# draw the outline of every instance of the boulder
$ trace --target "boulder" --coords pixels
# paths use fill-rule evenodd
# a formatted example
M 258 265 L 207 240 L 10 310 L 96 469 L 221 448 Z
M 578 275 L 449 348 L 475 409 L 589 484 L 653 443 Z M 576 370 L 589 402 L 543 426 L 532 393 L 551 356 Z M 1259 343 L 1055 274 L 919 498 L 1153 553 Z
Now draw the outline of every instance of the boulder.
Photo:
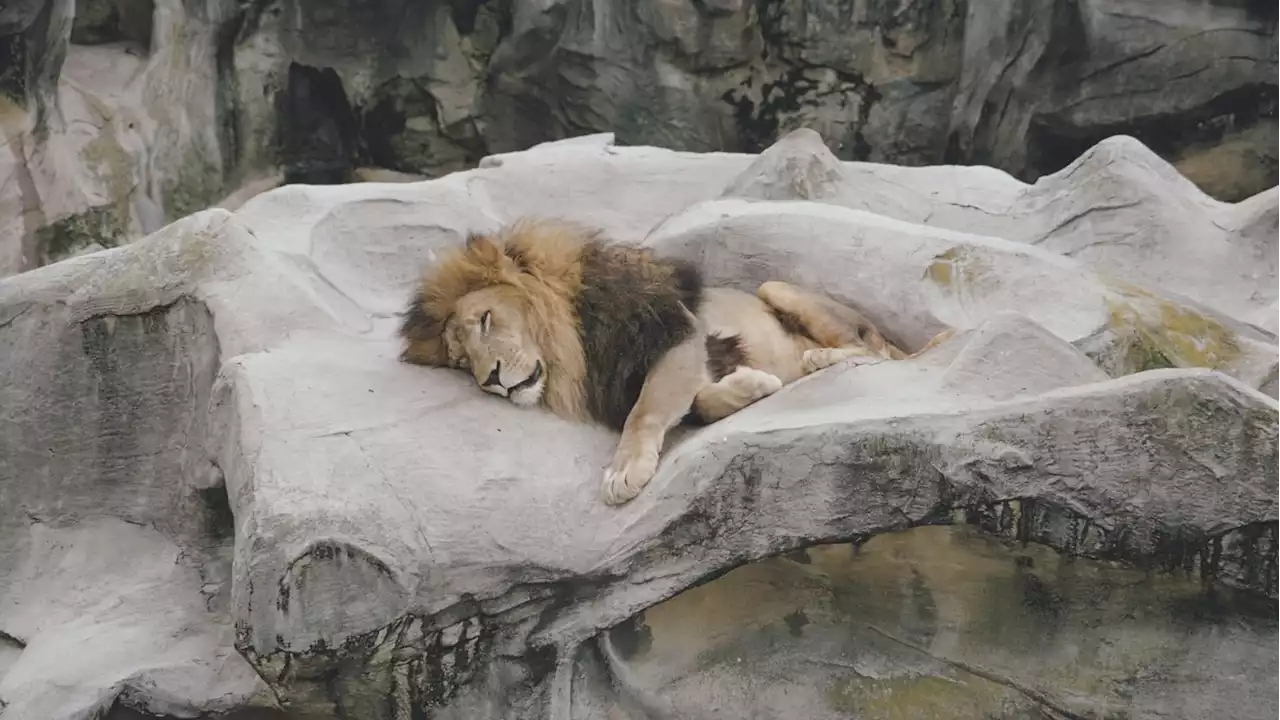
M 1205 195 L 1168 164 L 1130 136 L 1108 137 L 1063 169 L 1029 186 L 993 169 L 946 166 L 914 168 L 839 162 L 814 131 L 803 129 L 791 133 L 764 152 L 727 187 L 723 197 L 756 200 L 812 200 L 907 221 L 1028 244 L 1082 261 L 1116 277 L 1170 290 L 1243 320 L 1277 298 L 1276 206 L 1280 198 L 1275 187 L 1237 204 L 1221 203 Z
M 0 698 L 10 719 L 212 715 L 232 710 L 348 718 L 606 717 L 621 695 L 642 698 L 654 682 L 640 655 L 616 644 L 641 613 L 735 567 L 820 544 L 865 539 L 922 525 L 963 524 L 1001 543 L 1034 543 L 1074 557 L 1185 577 L 1273 604 L 1276 596 L 1276 340 L 1265 329 L 1210 307 L 1034 244 L 899 217 L 934 192 L 948 208 L 986 187 L 1027 188 L 997 171 L 949 167 L 909 171 L 866 164 L 844 165 L 795 138 L 760 156 L 623 148 L 597 136 L 488 159 L 477 169 L 429 181 L 279 187 L 239 207 L 198 212 L 129 245 L 83 255 L 0 281 Z M 616 237 L 698 261 L 711 282 L 748 288 L 766 277 L 796 280 L 860 306 L 905 347 L 916 348 L 945 326 L 957 334 L 914 360 L 829 367 L 720 422 L 676 435 L 651 485 L 619 509 L 600 503 L 597 482 L 617 436 L 479 393 L 466 374 L 399 363 L 395 325 L 422 265 L 467 235 L 540 211 L 603 226 Z M 1265 642 L 1219 645 L 1198 635 L 1201 652 L 1236 652 L 1246 665 L 1275 661 Z M 1058 180 L 1078 201 L 1106 169 L 1081 163 Z M 848 174 L 868 177 L 865 208 L 848 207 Z M 1112 209 L 1117 224 L 1149 221 L 1138 205 Z M 1205 693 L 1230 694 L 1233 680 L 1209 674 Z M 999 668 L 1013 684 L 1036 684 L 1014 664 Z M 876 687 L 852 684 L 841 690 L 855 705 Z M 1254 212 L 1240 232 L 1258 233 L 1268 217 Z M 970 662 L 930 644 L 939 661 Z M 1099 690 L 1083 703 L 1123 702 Z M 627 703 L 626 717 L 662 717 Z

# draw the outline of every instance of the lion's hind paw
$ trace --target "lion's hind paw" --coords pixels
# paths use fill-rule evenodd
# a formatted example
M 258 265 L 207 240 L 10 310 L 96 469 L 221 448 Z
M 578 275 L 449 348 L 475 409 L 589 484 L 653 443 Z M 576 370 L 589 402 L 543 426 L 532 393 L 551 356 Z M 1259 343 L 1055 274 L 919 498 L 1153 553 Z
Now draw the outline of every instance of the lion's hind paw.
M 843 362 L 849 362 L 854 365 L 875 364 L 882 362 L 883 358 L 873 355 L 866 351 L 856 348 L 816 348 L 805 351 L 802 357 L 803 370 L 807 375 Z

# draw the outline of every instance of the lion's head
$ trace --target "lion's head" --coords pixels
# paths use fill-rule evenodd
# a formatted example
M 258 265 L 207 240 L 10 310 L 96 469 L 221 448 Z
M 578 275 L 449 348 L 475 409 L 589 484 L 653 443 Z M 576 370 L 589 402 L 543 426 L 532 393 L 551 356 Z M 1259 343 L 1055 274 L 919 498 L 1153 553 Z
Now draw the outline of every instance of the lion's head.
M 494 236 L 472 234 L 465 246 L 449 251 L 428 270 L 407 310 L 400 333 L 407 342 L 401 359 L 417 364 L 466 369 L 482 389 L 524 407 L 541 403 L 567 418 L 587 418 L 584 397 L 585 362 L 572 300 L 580 285 L 582 245 L 593 237 L 588 230 L 554 220 L 526 220 L 515 223 Z
M 507 398 L 516 405 L 531 406 L 538 404 L 546 388 L 547 374 L 542 352 L 531 330 L 528 318 L 532 310 L 520 290 L 511 285 L 499 285 L 471 292 L 458 300 L 453 313 L 446 321 L 443 331 L 444 342 L 450 365 L 470 371 L 481 390 Z

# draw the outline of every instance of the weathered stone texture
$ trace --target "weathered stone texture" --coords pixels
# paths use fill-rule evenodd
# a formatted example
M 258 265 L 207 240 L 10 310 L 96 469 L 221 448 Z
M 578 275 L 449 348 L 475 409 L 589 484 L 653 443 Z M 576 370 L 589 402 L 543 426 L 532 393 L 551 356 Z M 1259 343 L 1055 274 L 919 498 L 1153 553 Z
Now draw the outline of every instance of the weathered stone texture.
M 434 177 L 473 166 L 485 156 L 593 133 L 614 131 L 620 143 L 699 151 L 759 152 L 798 127 L 818 131 L 838 158 L 910 165 L 978 164 L 996 167 L 1026 182 L 1056 172 L 1102 140 L 1120 134 L 1135 137 L 1220 201 L 1239 202 L 1276 185 L 1276 9 L 1259 2 L 1183 0 L 982 0 L 471 0 L 349 2 L 332 0 L 10 0 L 0 11 L 0 166 L 0 276 L 141 237 L 172 220 L 219 203 L 234 208 L 248 195 L 283 182 L 332 183 L 390 174 Z
M 673 690 L 680 712 L 647 703 L 661 677 L 637 623 L 663 616 L 654 606 L 741 565 L 827 542 L 863 542 L 921 525 L 964 524 L 1012 547 L 1029 542 L 1081 572 L 1147 574 L 1143 590 L 1193 602 L 1187 583 L 1273 605 L 1277 591 L 1277 354 L 1274 326 L 1260 321 L 1277 303 L 1274 193 L 1235 205 L 1215 203 L 1133 138 L 1110 138 L 1032 186 L 989 168 L 909 168 L 838 160 L 812 131 L 795 131 L 758 156 L 620 147 L 597 135 L 485 158 L 477 169 L 426 182 L 280 187 L 230 211 L 201 211 L 127 246 L 73 258 L 0 281 L 0 700 L 10 718 L 201 717 L 227 712 L 346 718 L 570 718 L 687 716 L 701 699 L 759 697 L 693 667 Z M 397 316 L 421 269 L 441 249 L 526 214 L 552 212 L 700 264 L 709 282 L 752 289 L 765 278 L 797 281 L 860 307 L 904 347 L 917 348 L 946 325 L 959 333 L 914 361 L 829 367 L 722 421 L 675 437 L 654 481 L 632 503 L 613 509 L 598 501 L 597 483 L 616 436 L 479 393 L 465 374 L 398 363 Z M 954 680 L 977 692 L 962 702 L 1020 712 L 1045 706 L 1172 714 L 1214 702 L 1239 717 L 1273 717 L 1275 697 L 1250 691 L 1233 668 L 1274 668 L 1274 625 L 1170 635 L 1178 620 L 1120 624 L 1133 636 L 1079 677 L 1045 676 L 1062 647 L 1047 641 L 1036 660 L 995 663 L 999 674 L 971 669 L 981 646 L 953 642 L 973 616 L 949 605 L 956 632 L 925 636 L 892 627 L 866 648 L 914 653 L 870 680 L 846 677 L 821 701 L 800 692 L 772 708 L 815 718 L 867 707 L 881 690 L 919 710 L 955 696 Z M 1197 698 L 1174 706 L 1164 683 L 1195 676 Z M 906 667 L 946 685 L 878 684 Z M 1223 660 L 1181 671 L 1168 647 Z M 964 587 L 934 584 L 930 602 L 962 602 Z M 804 672 L 803 683 L 838 682 L 820 662 Z M 1047 705 L 1018 683 L 1068 694 Z M 1113 651 L 1089 634 L 1093 663 Z M 1163 663 L 1157 676 L 1138 675 L 1153 656 Z

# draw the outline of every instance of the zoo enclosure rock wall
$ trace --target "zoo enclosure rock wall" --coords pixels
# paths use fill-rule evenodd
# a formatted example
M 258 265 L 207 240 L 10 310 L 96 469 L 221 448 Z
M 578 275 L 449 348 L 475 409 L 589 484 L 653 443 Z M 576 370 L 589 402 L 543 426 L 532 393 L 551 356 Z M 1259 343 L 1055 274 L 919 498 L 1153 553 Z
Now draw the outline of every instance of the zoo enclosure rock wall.
M 278 708 L 277 696 L 234 648 L 235 632 L 229 612 L 236 528 L 223 473 L 204 447 L 210 440 L 214 376 L 298 333 L 387 330 L 386 320 L 404 304 L 387 290 L 411 279 L 438 239 L 455 239 L 458 229 L 491 227 L 489 208 L 472 200 L 463 186 L 444 188 L 431 211 L 403 201 L 421 193 L 411 186 L 399 198 L 385 185 L 310 188 L 357 200 L 355 213 L 270 213 L 255 230 L 272 239 L 267 247 L 226 210 L 211 210 L 172 224 L 139 243 L 71 259 L 0 280 L 0 712 L 6 720 L 62 718 L 202 717 L 235 710 Z M 659 152 L 643 167 L 608 168 L 589 187 L 614 199 L 596 220 L 616 231 L 656 222 L 690 199 L 712 198 L 722 182 L 750 161 L 746 156 L 678 158 Z M 549 197 L 528 192 L 558 173 L 553 163 L 536 162 L 486 174 L 505 208 L 530 212 L 561 189 L 580 193 L 580 186 L 553 183 Z M 621 190 L 632 180 L 670 193 L 665 201 Z M 380 263 L 366 252 L 384 241 L 397 249 Z M 317 261 L 343 290 L 315 273 Z M 372 245 L 351 246 L 351 237 L 365 237 Z M 238 431 L 235 424 L 219 423 L 218 432 Z M 317 222 L 326 228 L 312 238 L 308 229 Z M 245 468 L 228 466 L 233 478 Z
M 8 719 L 98 717 L 108 706 L 163 716 L 275 707 L 345 718 L 596 718 L 617 704 L 630 680 L 586 657 L 596 683 L 578 684 L 580 651 L 611 626 L 719 571 L 811 543 L 873 535 L 927 522 L 966 522 L 1008 538 L 1200 577 L 1276 597 L 1276 336 L 1250 319 L 1276 302 L 1275 189 L 1237 205 L 1214 202 L 1134 139 L 1110 138 L 1034 186 L 988 168 L 909 168 L 838 161 L 813 131 L 795 131 L 758 156 L 614 146 L 611 136 L 591 136 L 484 159 L 478 169 L 423 183 L 281 187 L 232 212 L 214 209 L 185 218 L 135 244 L 61 262 L 0 281 L 0 694 Z M 400 364 L 394 326 L 423 264 L 467 236 L 548 207 L 625 239 L 697 261 L 711 282 L 750 289 L 767 276 L 819 288 L 864 309 L 890 337 L 913 349 L 948 324 L 958 337 L 916 361 L 829 369 L 677 442 L 648 490 L 620 509 L 598 502 L 599 471 L 617 437 L 602 429 L 529 412 L 477 391 L 465 374 Z
M 645 0 L 464 1 L 220 0 L 10 0 L 0 12 L 0 139 L 10 152 L 0 153 L 0 276 L 89 249 L 125 242 L 242 189 L 290 181 L 329 183 L 362 176 L 361 166 L 430 177 L 474 165 L 484 156 L 599 131 L 615 131 L 621 143 L 693 150 L 760 151 L 797 126 L 817 129 L 840 159 L 909 164 L 991 164 L 1027 181 L 1060 169 L 1093 144 L 1116 133 L 1135 136 L 1220 200 L 1238 201 L 1276 184 L 1276 10 L 1270 3 L 1232 1 L 1049 0 Z

